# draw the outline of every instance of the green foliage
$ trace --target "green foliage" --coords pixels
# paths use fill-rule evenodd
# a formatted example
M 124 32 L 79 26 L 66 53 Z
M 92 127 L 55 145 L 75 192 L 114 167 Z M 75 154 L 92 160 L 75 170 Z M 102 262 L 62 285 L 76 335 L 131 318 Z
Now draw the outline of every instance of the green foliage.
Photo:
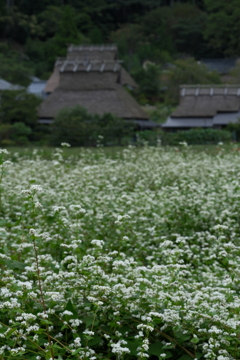
M 199 128 L 197 129 L 183 130 L 175 132 L 166 132 L 159 129 L 153 130 L 149 130 L 141 131 L 136 134 L 137 145 L 147 144 L 153 146 L 160 145 L 158 144 L 173 146 L 179 146 L 180 143 L 185 143 L 189 145 L 205 145 L 223 143 L 229 143 L 232 139 L 232 134 L 230 128 L 228 130 L 208 129 L 203 129 Z
M 240 140 L 240 120 L 239 118 L 237 123 L 229 123 L 226 128 L 226 129 L 232 133 L 233 139 L 234 140 L 239 142 Z
M 99 141 L 103 144 L 120 144 L 125 136 L 131 135 L 132 127 L 130 123 L 124 122 L 124 120 L 116 118 L 112 115 L 107 113 L 102 116 L 89 114 L 85 109 L 79 106 L 76 106 L 72 108 L 66 108 L 60 111 L 52 125 L 52 135 L 50 141 L 52 145 L 59 145 L 63 142 L 69 143 L 73 146 L 94 146 L 98 145 Z
M 13 124 L 17 122 L 21 122 L 32 128 L 36 125 L 37 121 L 37 107 L 42 101 L 34 95 L 30 94 L 23 90 L 17 91 L 10 91 L 8 90 L 1 92 L 1 95 L 0 122 L 2 123 Z
M 207 51 L 207 45 L 203 35 L 205 28 L 207 20 L 207 14 L 202 11 L 195 5 L 189 3 L 183 4 L 178 3 L 173 6 L 171 15 L 168 21 L 170 22 L 170 32 L 172 35 L 172 40 L 175 45 L 177 52 L 187 54 L 191 53 L 191 55 L 197 58 L 200 58 L 206 56 L 210 57 Z
M 160 93 L 160 73 L 161 71 L 159 67 L 153 64 L 149 64 L 145 67 L 147 68 L 142 68 L 137 71 L 133 74 L 139 86 L 137 90 L 136 89 L 137 96 L 140 100 L 142 95 L 150 102 L 156 102 L 159 97 Z
M 227 1 L 223 0 L 205 0 L 205 7 L 208 15 L 207 24 L 206 28 L 204 33 L 210 47 L 214 49 L 219 56 L 240 56 L 240 46 L 237 35 L 240 30 L 240 4 L 238 0 Z
M 162 133 L 161 138 L 162 144 L 167 145 L 178 145 L 182 142 L 186 142 L 188 145 L 211 144 L 218 144 L 219 142 L 228 143 L 232 140 L 232 136 L 231 132 L 226 130 L 210 129 L 202 129 L 192 129 L 184 131 L 179 131 L 171 133 L 165 132 Z
M 29 143 L 29 141 L 35 140 L 35 137 L 34 133 L 38 126 L 37 121 L 37 106 L 40 104 L 41 100 L 34 95 L 26 93 L 24 90 L 18 91 L 8 91 L 10 90 L 1 92 L 0 124 L 0 140 L 2 145 L 14 145 L 12 144 L 20 145 L 25 145 Z
M 144 111 L 146 111 L 149 115 L 151 120 L 158 123 L 164 123 L 167 119 L 173 112 L 175 108 L 174 107 L 167 104 L 160 102 L 162 103 L 156 103 L 155 105 L 151 106 L 147 105 L 144 107 Z
M 59 24 L 58 29 L 53 39 L 53 44 L 55 52 L 58 56 L 65 56 L 66 54 L 68 44 L 73 43 L 73 44 L 77 44 L 81 43 L 81 37 L 78 31 L 77 26 L 75 21 L 74 12 L 73 8 L 69 6 L 65 6 L 63 11 L 62 14 L 61 21 Z
M 0 78 L 1 78 L 14 84 L 23 85 L 21 86 L 26 86 L 31 82 L 30 77 L 33 72 L 29 63 L 24 57 L 24 55 L 15 51 L 11 50 L 10 47 L 4 44 L 0 44 L 0 64 L 1 62 L 0 71 Z
M 191 58 L 184 60 L 180 59 L 175 61 L 172 66 L 165 75 L 161 83 L 167 88 L 166 92 L 165 99 L 168 103 L 175 105 L 179 102 L 179 86 L 185 84 L 183 85 L 198 84 L 220 84 L 221 82 L 219 75 L 215 72 L 210 72 L 204 64 L 200 64 L 196 61 Z
M 32 129 L 28 126 L 21 122 L 19 122 L 12 124 L 0 124 L 0 142 L 2 146 L 11 145 L 28 145 L 29 141 L 29 137 L 32 132 Z

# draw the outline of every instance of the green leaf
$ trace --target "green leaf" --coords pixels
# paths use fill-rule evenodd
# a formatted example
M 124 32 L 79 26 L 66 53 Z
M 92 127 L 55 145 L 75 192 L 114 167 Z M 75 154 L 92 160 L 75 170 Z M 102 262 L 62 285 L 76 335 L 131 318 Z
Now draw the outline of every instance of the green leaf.
M 195 337 L 191 339 L 191 343 L 197 344 L 199 341 L 198 337 L 196 335 Z
M 138 340 L 134 341 L 127 341 L 127 346 L 130 350 L 132 355 L 136 356 L 137 354 L 137 349 L 140 345 L 141 342 Z
M 166 356 L 163 358 L 166 359 L 171 358 L 172 357 L 172 353 L 168 351 L 164 351 L 164 352 Z
M 7 333 L 6 338 L 10 338 L 10 337 L 16 330 L 17 329 L 12 329 Z
M 45 319 L 42 319 L 41 322 L 41 324 L 49 325 L 53 325 L 54 324 L 50 321 Z
M 74 307 L 71 301 L 72 300 L 69 300 L 64 310 L 65 311 L 66 310 L 71 312 L 75 315 L 78 315 L 77 312 Z
M 72 355 L 76 355 L 77 354 L 81 351 L 85 349 L 83 348 L 79 348 L 73 352 Z
M 24 269 L 26 265 L 27 264 L 14 260 L 4 260 L 5 263 L 9 268 L 14 269 Z
M 178 360 L 193 360 L 193 359 L 190 355 L 186 354 L 182 355 Z
M 86 325 L 86 327 L 87 327 L 93 324 L 94 318 L 94 316 L 90 316 L 85 318 L 84 317 L 83 321 Z
M 176 345 L 172 343 L 171 344 L 167 345 L 169 344 L 165 345 L 164 344 L 162 348 L 165 349 L 171 349 L 175 348 Z
M 162 342 L 158 342 L 151 344 L 149 347 L 149 354 L 159 356 L 163 347 L 163 346 Z
M 95 335 L 93 339 L 88 342 L 89 346 L 93 346 L 99 344 L 102 340 L 102 338 L 100 336 L 96 335 Z

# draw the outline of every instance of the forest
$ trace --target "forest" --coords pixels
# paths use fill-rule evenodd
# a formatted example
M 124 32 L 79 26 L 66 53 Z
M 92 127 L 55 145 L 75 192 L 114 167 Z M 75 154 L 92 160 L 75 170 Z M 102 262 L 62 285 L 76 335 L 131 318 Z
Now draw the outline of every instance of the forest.
M 28 86 L 34 76 L 44 80 L 48 79 L 52 71 L 56 58 L 66 56 L 67 44 L 91 44 L 114 43 L 118 45 L 119 59 L 123 61 L 123 65 L 138 83 L 139 88 L 132 94 L 142 106 L 149 105 L 154 107 L 150 114 L 152 120 L 162 122 L 179 101 L 179 84 L 221 84 L 221 79 L 218 73 L 209 71 L 200 60 L 206 58 L 237 58 L 240 54 L 240 0 L 227 1 L 223 0 L 94 0 L 90 1 L 84 0 L 0 0 L 0 78 L 17 85 Z M 30 94 L 23 93 L 16 104 L 15 94 L 2 94 L 1 123 L 8 125 L 4 131 L 3 138 L 9 138 L 9 126 L 21 121 L 35 132 L 34 127 L 25 121 L 36 123 L 36 110 L 39 100 Z M 234 69 L 233 78 L 238 84 L 240 80 L 240 65 Z M 19 131 L 27 132 L 22 128 L 17 128 L 15 137 L 19 138 Z M 42 132 L 38 137 L 42 138 Z
M 0 21 L 1 61 L 0 78 L 5 74 L 6 80 L 13 80 L 20 84 L 26 84 L 29 73 L 44 79 L 48 77 L 57 56 L 64 56 L 66 52 L 66 44 L 71 43 L 116 43 L 119 48 L 119 56 L 124 62 L 126 68 L 133 74 L 138 72 L 145 60 L 161 65 L 180 58 L 192 57 L 197 60 L 207 58 L 237 57 L 240 53 L 239 33 L 240 29 L 240 2 L 236 0 L 227 1 L 223 0 L 110 0 L 94 0 L 90 2 L 85 0 L 0 0 Z M 8 66 L 15 69 L 9 74 Z

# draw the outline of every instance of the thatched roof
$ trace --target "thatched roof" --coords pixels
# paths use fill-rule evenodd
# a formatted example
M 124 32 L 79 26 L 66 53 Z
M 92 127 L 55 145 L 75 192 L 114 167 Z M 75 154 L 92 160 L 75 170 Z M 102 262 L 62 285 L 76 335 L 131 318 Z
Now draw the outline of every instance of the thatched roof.
M 134 79 L 131 76 L 123 67 L 121 67 L 120 78 L 120 83 L 123 85 L 128 86 L 132 88 L 137 88 L 138 86 Z
M 75 60 L 70 60 L 67 59 L 63 60 L 58 60 L 57 65 L 59 68 L 60 73 L 65 72 L 104 72 L 108 71 L 113 72 L 117 72 L 119 71 L 121 67 L 120 65 L 120 61 L 112 60 L 92 60 L 86 61 L 77 59 Z
M 59 84 L 60 78 L 59 68 L 58 67 L 56 63 L 53 72 L 47 82 L 44 91 L 47 93 L 51 93 L 57 88 Z
M 87 109 L 88 113 L 95 113 L 102 115 L 108 111 L 118 117 L 126 119 L 143 119 L 147 120 L 149 117 L 142 109 L 132 96 L 120 85 L 116 84 L 115 89 L 88 90 L 76 91 L 66 90 L 58 88 L 41 103 L 38 113 L 39 118 L 44 119 L 54 119 L 60 110 L 65 107 L 72 107 L 79 105 Z
M 212 117 L 219 112 L 237 112 L 240 107 L 240 86 L 218 86 L 214 85 L 210 86 L 182 86 L 181 89 L 180 103 L 176 111 L 170 116 L 173 117 L 187 118 L 190 117 Z
M 118 50 L 116 45 L 114 44 L 103 44 L 99 45 L 71 45 L 68 47 L 67 54 L 67 58 L 70 59 L 76 59 L 76 58 L 84 60 L 116 60 L 118 56 Z
M 54 70 L 51 76 L 47 82 L 46 86 L 44 90 L 47 93 L 51 93 L 59 86 L 60 82 L 60 73 L 65 73 L 69 72 L 76 73 L 90 73 L 94 72 L 94 77 L 98 73 L 103 73 L 110 72 L 118 74 L 117 79 L 114 81 L 123 85 L 127 85 L 133 88 L 137 88 L 138 86 L 134 80 L 121 65 L 121 61 L 113 60 L 106 60 L 102 61 L 98 60 L 85 61 L 77 59 L 78 60 L 71 60 L 60 58 L 55 62 Z M 93 76 L 88 76 L 87 82 L 94 81 L 89 78 L 93 78 Z M 82 81 L 84 84 L 84 77 L 86 77 L 82 75 Z M 102 78 L 102 82 L 104 82 L 104 78 Z M 76 83 L 76 80 L 72 79 L 75 83 Z

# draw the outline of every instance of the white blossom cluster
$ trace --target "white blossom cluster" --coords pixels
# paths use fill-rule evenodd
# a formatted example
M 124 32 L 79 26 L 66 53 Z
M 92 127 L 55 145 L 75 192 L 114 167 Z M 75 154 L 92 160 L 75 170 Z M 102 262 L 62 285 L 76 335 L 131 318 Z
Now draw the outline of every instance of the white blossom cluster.
M 102 148 L 92 151 L 88 149 L 79 150 L 77 154 L 64 160 L 61 149 L 54 150 L 50 161 L 41 157 L 41 150 L 36 150 L 30 159 L 14 154 L 15 161 L 10 162 L 2 179 L 1 205 L 0 252 L 0 354 L 2 358 L 32 358 L 32 353 L 37 353 L 36 358 L 51 358 L 51 348 L 55 351 L 54 358 L 94 359 L 146 359 L 153 355 L 161 359 L 179 359 L 184 355 L 194 359 L 223 360 L 240 359 L 240 299 L 239 295 L 240 277 L 240 224 L 239 220 L 240 198 L 240 154 L 233 145 L 228 152 L 223 145 L 214 155 L 203 150 L 198 152 L 182 144 L 181 150 L 145 147 L 138 149 L 130 147 L 113 154 L 105 154 Z M 10 155 L 2 151 L 5 158 Z

